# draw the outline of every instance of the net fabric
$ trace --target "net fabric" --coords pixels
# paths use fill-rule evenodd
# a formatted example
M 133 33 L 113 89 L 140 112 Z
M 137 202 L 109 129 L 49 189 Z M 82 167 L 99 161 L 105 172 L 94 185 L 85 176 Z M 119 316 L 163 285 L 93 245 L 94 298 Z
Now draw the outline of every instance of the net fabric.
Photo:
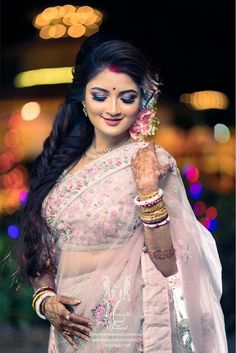
M 196 218 L 187 197 L 185 188 L 174 158 L 166 152 L 161 158 L 163 164 L 171 164 L 171 169 L 161 178 L 159 186 L 163 188 L 164 192 L 164 200 L 171 220 L 170 225 L 173 243 L 176 251 L 178 272 L 180 277 L 181 284 L 186 302 L 187 312 L 192 335 L 194 348 L 196 352 L 206 353 L 210 352 L 219 353 L 227 353 L 227 347 L 224 324 L 224 319 L 220 303 L 222 291 L 221 265 L 214 238 L 211 234 Z
M 91 319 L 93 329 L 92 342 L 77 341 L 78 345 L 77 351 L 94 353 L 103 352 L 163 352 L 172 353 L 172 344 L 178 340 L 183 340 L 187 337 L 178 335 L 178 315 L 171 309 L 171 300 L 169 280 L 163 277 L 142 249 L 144 241 L 144 229 L 139 217 L 139 208 L 133 204 L 137 193 L 130 165 L 131 159 L 138 149 L 147 146 L 146 142 L 138 142 L 114 150 L 94 161 L 73 175 L 65 171 L 44 201 L 42 210 L 49 229 L 55 240 L 56 265 L 58 269 L 56 279 L 56 288 L 58 293 L 78 298 L 82 303 L 74 309 L 77 314 Z M 196 352 L 208 352 L 207 347 L 214 347 L 213 353 L 226 353 L 222 313 L 218 302 L 220 295 L 220 265 L 214 239 L 196 219 L 187 200 L 184 188 L 174 158 L 157 145 L 156 152 L 162 168 L 159 185 L 164 191 L 164 200 L 171 218 L 171 230 L 174 244 L 177 254 L 179 274 L 179 288 L 183 289 L 189 323 Z M 65 352 L 69 353 L 75 351 L 60 334 L 52 331 L 48 352 Z M 190 352 L 181 342 L 181 346 L 176 352 Z M 201 276 L 193 276 L 198 270 Z M 196 285 L 195 295 L 191 292 Z

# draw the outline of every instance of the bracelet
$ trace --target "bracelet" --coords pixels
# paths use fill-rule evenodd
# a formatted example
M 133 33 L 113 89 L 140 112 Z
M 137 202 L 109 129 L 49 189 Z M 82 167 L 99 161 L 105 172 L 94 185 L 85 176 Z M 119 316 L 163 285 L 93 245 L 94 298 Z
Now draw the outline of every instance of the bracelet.
M 55 292 L 54 289 L 53 289 L 49 287 L 41 287 L 41 289 L 40 287 L 33 296 L 32 302 L 32 306 L 35 311 L 35 304 L 38 299 L 39 299 L 44 292 L 53 292 L 53 293 Z
M 38 288 L 34 293 L 32 297 L 34 298 L 37 294 L 43 291 L 48 290 L 54 291 L 55 290 L 51 287 L 47 286 L 43 286 L 43 287 Z
M 152 192 L 148 194 L 139 194 L 139 197 L 140 201 L 143 201 L 153 197 L 157 195 L 159 191 L 156 191 Z
M 48 297 L 55 296 L 56 294 L 55 292 L 49 291 L 44 291 L 46 292 L 42 292 L 41 296 L 36 300 L 35 306 L 35 310 L 38 316 L 43 319 L 45 320 L 47 319 L 46 316 L 41 313 L 40 308 L 43 301 L 46 297 Z
M 166 219 L 162 220 L 164 221 L 153 223 L 147 223 L 143 222 L 143 224 L 145 227 L 152 228 L 158 228 L 160 226 L 167 224 L 170 220 L 169 216 L 167 216 Z
M 146 206 L 160 199 L 160 201 L 163 194 L 163 190 L 161 189 L 160 188 L 158 194 L 148 199 L 140 201 L 142 200 L 139 199 L 139 195 L 136 196 L 134 200 L 134 203 L 138 206 Z

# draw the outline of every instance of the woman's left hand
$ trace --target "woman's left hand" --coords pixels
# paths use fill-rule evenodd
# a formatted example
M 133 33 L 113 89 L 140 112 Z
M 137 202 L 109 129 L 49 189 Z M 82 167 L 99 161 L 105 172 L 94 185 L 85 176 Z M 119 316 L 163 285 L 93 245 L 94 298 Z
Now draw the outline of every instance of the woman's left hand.
M 138 150 L 137 155 L 133 158 L 131 162 L 131 166 L 133 174 L 139 194 L 144 194 L 152 192 L 158 189 L 158 176 L 159 178 L 161 168 L 156 155 L 155 148 L 155 144 L 151 141 L 148 146 Z

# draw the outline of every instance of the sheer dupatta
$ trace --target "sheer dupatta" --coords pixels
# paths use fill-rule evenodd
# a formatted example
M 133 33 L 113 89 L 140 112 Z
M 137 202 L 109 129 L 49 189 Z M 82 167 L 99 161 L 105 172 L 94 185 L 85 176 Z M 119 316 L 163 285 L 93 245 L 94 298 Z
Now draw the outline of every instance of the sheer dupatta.
M 78 350 L 84 353 L 99 353 L 118 352 L 173 353 L 171 335 L 177 335 L 177 328 L 171 325 L 168 280 L 157 270 L 147 254 L 143 252 L 144 232 L 139 216 L 139 209 L 134 204 L 134 198 L 137 193 L 130 165 L 131 158 L 139 148 L 146 146 L 146 143 L 135 143 L 115 150 L 93 162 L 72 176 L 65 171 L 43 203 L 43 213 L 55 242 L 55 260 L 58 270 L 56 280 L 57 293 L 78 298 L 82 303 L 73 309 L 76 313 L 91 319 L 93 330 L 91 343 L 78 340 Z M 214 240 L 210 233 L 196 220 L 186 196 L 185 190 L 174 159 L 162 148 L 156 147 L 157 156 L 163 168 L 159 185 L 164 191 L 164 198 L 171 220 L 171 232 L 176 253 L 180 278 L 180 286 L 183 290 L 195 353 L 227 353 L 224 329 L 224 322 L 219 302 L 221 291 L 221 268 Z M 60 334 L 56 333 L 56 352 L 70 353 L 76 351 L 64 340 Z
M 172 238 L 177 257 L 177 265 L 185 300 L 188 318 L 192 336 L 195 351 L 201 353 L 227 353 L 227 345 L 225 333 L 224 319 L 220 303 L 222 291 L 221 265 L 216 246 L 215 241 L 211 234 L 196 218 L 189 203 L 183 183 L 174 159 L 167 152 L 159 158 L 163 165 L 172 165 L 167 173 L 162 176 L 159 186 L 164 189 L 164 200 L 171 220 L 170 222 Z

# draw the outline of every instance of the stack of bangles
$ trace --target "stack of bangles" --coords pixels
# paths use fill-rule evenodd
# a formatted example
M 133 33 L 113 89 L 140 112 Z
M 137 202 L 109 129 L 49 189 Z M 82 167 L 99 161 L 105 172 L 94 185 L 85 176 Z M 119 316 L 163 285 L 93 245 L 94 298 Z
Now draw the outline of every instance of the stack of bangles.
M 141 206 L 141 210 L 140 217 L 145 227 L 154 228 L 156 228 L 166 224 L 170 221 L 167 210 L 164 203 L 163 198 L 163 191 L 164 190 L 160 189 L 157 191 L 155 191 L 149 194 L 145 194 L 139 195 L 136 196 L 134 201 L 136 205 Z
M 55 296 L 56 294 L 53 288 L 49 287 L 41 287 L 34 293 L 32 301 L 32 306 L 33 308 L 36 312 L 39 317 L 43 319 L 46 319 L 46 316 L 42 314 L 41 310 L 41 306 L 45 298 L 51 296 Z

